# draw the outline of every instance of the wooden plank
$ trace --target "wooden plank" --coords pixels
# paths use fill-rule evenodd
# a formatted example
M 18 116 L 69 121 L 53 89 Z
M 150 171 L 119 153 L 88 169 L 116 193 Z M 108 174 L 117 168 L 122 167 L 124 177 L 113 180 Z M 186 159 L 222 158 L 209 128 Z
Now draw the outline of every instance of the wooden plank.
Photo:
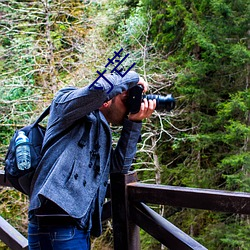
M 243 214 L 250 214 L 250 193 L 224 191 L 209 189 L 190 188 L 173 186 L 158 185 L 137 183 L 129 183 L 128 188 L 129 200 L 139 202 L 158 204 L 181 207 L 209 210 L 215 211 L 236 213 Z
M 104 222 L 109 219 L 110 219 L 112 215 L 111 210 L 111 201 L 107 201 L 105 204 L 104 202 L 102 214 L 102 219 L 101 217 L 102 222 Z
M 188 250 L 192 249 L 199 250 L 205 250 L 207 249 L 171 223 L 162 217 L 149 207 L 142 203 L 137 203 L 130 206 L 130 212 L 131 216 L 138 226 L 139 226 L 167 247 L 172 250 Z
M 28 249 L 28 240 L 13 227 L 5 220 L 0 216 L 0 238 L 6 245 L 12 249 L 17 250 Z
M 4 171 L 2 170 L 0 170 L 0 186 L 7 186 L 12 187 L 11 183 L 6 179 L 6 181 L 3 179 L 5 179 L 4 176 Z
M 128 208 L 127 185 L 128 183 L 136 181 L 137 177 L 136 173 L 124 174 L 116 173 L 110 175 L 111 183 L 111 189 L 112 217 L 113 225 L 114 247 L 115 250 L 136 250 L 140 249 L 139 227 L 133 222 L 129 216 Z

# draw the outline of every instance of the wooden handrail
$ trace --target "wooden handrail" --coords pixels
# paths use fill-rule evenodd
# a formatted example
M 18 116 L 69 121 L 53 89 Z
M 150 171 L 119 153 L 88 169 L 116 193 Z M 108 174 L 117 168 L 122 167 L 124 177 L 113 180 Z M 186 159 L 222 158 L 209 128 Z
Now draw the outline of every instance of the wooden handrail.
M 139 226 L 170 249 L 174 250 L 184 249 L 182 250 L 191 249 L 204 250 L 206 248 L 176 227 L 147 206 L 143 203 L 148 203 L 207 210 L 245 214 L 250 214 L 250 193 L 224 191 L 218 190 L 180 187 L 138 183 L 135 171 L 128 174 L 111 174 L 111 180 L 106 197 L 112 199 L 103 205 L 102 221 L 109 219 L 112 215 L 113 222 L 114 244 L 114 250 L 136 250 L 140 249 Z M 7 222 L 0 216 L 0 239 L 14 250 L 27 249 L 27 240 Z M 0 169 L 0 186 L 6 186 L 11 187 L 10 183 L 4 181 L 4 172 Z
M 198 209 L 202 209 L 214 211 L 226 212 L 242 214 L 250 214 L 250 193 L 225 191 L 210 189 L 191 188 L 174 186 L 160 185 L 137 183 L 128 183 L 128 187 L 129 199 L 131 201 L 165 205 Z
M 11 183 L 5 178 L 5 175 L 3 170 L 0 170 L 0 186 L 5 186 L 12 187 Z
M 245 214 L 250 214 L 250 193 L 223 191 L 210 189 L 188 188 L 182 187 L 147 184 L 136 182 L 136 173 L 130 173 L 127 175 L 115 174 L 111 174 L 111 186 L 112 207 L 113 211 L 118 211 L 113 216 L 113 220 L 117 220 L 117 217 L 121 217 L 118 222 L 119 228 L 119 232 L 124 232 L 121 234 L 114 234 L 115 249 L 137 250 L 139 246 L 130 245 L 131 235 L 135 238 L 140 236 L 134 233 L 134 222 L 170 249 L 174 250 L 185 249 L 206 249 L 206 248 L 177 228 L 169 222 L 155 213 L 153 210 L 146 206 L 143 202 L 148 203 L 200 209 L 215 211 L 236 213 Z M 127 223 L 123 223 L 125 218 Z M 116 194 L 112 195 L 112 191 Z M 125 248 L 122 246 L 130 246 Z M 120 210 L 121 206 L 124 209 Z
M 134 203 L 130 208 L 130 215 L 135 223 L 141 228 L 170 249 L 175 249 L 188 250 L 192 249 L 201 250 L 208 250 L 206 248 L 185 233 L 168 221 L 161 216 L 149 207 L 142 203 Z
M 0 216 L 0 239 L 8 246 L 12 249 L 17 250 L 21 250 L 28 249 L 28 242 L 26 238 L 21 234 L 5 220 Z

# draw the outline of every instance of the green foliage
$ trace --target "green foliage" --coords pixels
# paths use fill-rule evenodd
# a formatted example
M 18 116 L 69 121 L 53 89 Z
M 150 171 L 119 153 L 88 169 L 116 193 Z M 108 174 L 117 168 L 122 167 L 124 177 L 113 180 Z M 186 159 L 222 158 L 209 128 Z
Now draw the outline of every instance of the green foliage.
M 125 24 L 120 24 L 120 25 L 117 32 L 119 36 L 121 36 L 123 43 L 131 48 L 132 47 L 138 45 L 138 41 L 143 40 L 143 35 L 145 34 L 147 27 L 147 21 L 141 8 L 136 8 L 126 20 Z
M 24 235 L 27 236 L 27 228 L 28 206 L 28 198 L 24 195 L 17 191 L 8 189 L 2 189 L 1 187 L 0 194 L 0 212 L 1 210 L 0 215 L 5 219 L 12 225 L 20 232 Z
M 145 232 L 146 231 L 140 230 L 140 239 L 141 249 L 145 250 L 149 250 L 160 249 L 160 245 L 159 242 L 158 242 L 152 237 Z
M 84 42 L 84 38 L 90 26 L 90 22 L 86 20 L 89 10 L 82 1 L 66 1 L 62 2 L 54 1 L 21 1 L 9 0 L 11 1 L 0 1 L 1 16 L 0 23 L 0 130 L 0 169 L 4 168 L 4 158 L 7 151 L 7 147 L 15 129 L 19 128 L 30 123 L 36 119 L 38 115 L 51 100 L 54 93 L 65 84 L 75 85 L 79 78 L 74 76 L 79 75 L 78 70 L 82 68 L 84 64 L 82 59 Z M 27 236 L 27 220 L 28 198 L 16 191 L 6 188 L 0 188 L 0 207 L 1 215 L 6 219 L 23 234 Z M 0 249 L 7 249 L 1 242 Z
M 102 61 L 101 55 L 122 48 L 130 53 L 127 66 L 136 61 L 136 70 L 150 82 L 150 92 L 164 95 L 172 92 L 177 100 L 177 106 L 173 113 L 156 113 L 143 127 L 143 134 L 134 168 L 138 173 L 141 180 L 146 182 L 193 187 L 214 188 L 250 192 L 249 174 L 250 158 L 249 150 L 250 122 L 249 61 L 250 61 L 249 40 L 250 0 L 189 0 L 120 0 L 92 2 L 87 7 L 80 1 L 68 1 L 60 3 L 49 1 L 45 9 L 41 2 L 11 1 L 0 2 L 1 11 L 6 14 L 0 21 L 0 99 L 1 123 L 0 132 L 2 148 L 6 149 L 10 135 L 18 123 L 25 123 L 33 118 L 35 108 L 48 100 L 57 89 L 66 84 L 76 85 L 93 73 Z M 164 216 L 210 249 L 249 249 L 249 217 L 234 215 L 165 207 Z M 143 249 L 155 249 L 161 247 L 142 230 L 141 235 Z M 23 197 L 11 192 L 10 196 L 11 204 L 17 201 L 24 202 Z M 12 213 L 8 202 L 2 210 L 4 216 L 10 219 Z M 13 218 L 22 220 L 19 213 L 15 212 Z M 101 49 L 96 52 L 96 47 Z
M 249 225 L 247 222 L 247 218 L 241 217 L 237 215 L 228 215 L 224 220 L 221 218 L 226 217 L 221 215 L 221 217 L 216 219 L 211 224 L 207 226 L 205 233 L 200 237 L 196 238 L 205 245 L 209 242 L 211 246 L 209 249 L 215 250 L 220 249 L 224 249 L 228 250 L 235 249 L 242 249 L 247 250 L 250 246 L 249 229 Z
M 161 167 L 160 171 L 161 183 L 185 186 L 209 188 L 219 188 L 249 192 L 249 107 L 249 69 L 250 53 L 248 48 L 249 12 L 249 1 L 228 1 L 224 0 L 214 1 L 180 1 L 176 0 L 164 1 L 141 0 L 135 9 L 130 9 L 130 15 L 121 21 L 116 33 L 126 45 L 133 51 L 147 48 L 147 57 L 142 59 L 139 63 L 146 65 L 146 74 L 149 75 L 153 72 L 162 73 L 170 69 L 174 72 L 176 76 L 172 89 L 178 97 L 176 115 L 172 121 L 179 130 L 179 134 L 170 127 L 161 127 L 159 123 L 155 122 L 151 124 L 145 134 L 142 151 L 139 155 L 141 165 L 138 161 L 135 165 L 139 172 L 140 179 L 152 182 L 156 179 L 155 175 L 157 171 L 153 163 L 153 151 L 157 154 Z M 195 235 L 210 249 L 227 249 L 247 246 L 248 239 L 240 234 L 247 228 L 244 220 L 240 221 L 244 228 L 241 232 L 237 230 L 237 226 L 233 220 L 228 221 L 221 216 L 202 214 L 197 221 L 197 225 L 202 225 Z M 188 229 L 195 222 L 189 221 L 190 211 L 183 211 L 183 221 L 176 220 L 177 225 Z M 149 139 L 149 129 L 161 138 L 157 142 L 155 150 L 152 151 L 152 143 Z M 231 238 L 231 234 L 217 234 L 216 240 L 202 240 L 216 235 L 219 226 L 222 232 L 235 232 L 235 236 Z M 171 140 L 161 132 L 164 128 L 172 135 Z M 181 118 L 177 115 L 181 111 Z M 207 223 L 200 223 L 205 219 Z M 222 231 L 223 225 L 227 228 Z M 143 153 L 145 149 L 147 156 Z

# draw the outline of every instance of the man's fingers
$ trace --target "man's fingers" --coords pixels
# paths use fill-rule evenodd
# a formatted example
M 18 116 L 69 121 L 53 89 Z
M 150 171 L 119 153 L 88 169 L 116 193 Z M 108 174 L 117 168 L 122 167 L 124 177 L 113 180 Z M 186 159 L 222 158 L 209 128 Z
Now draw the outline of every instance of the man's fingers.
M 152 114 L 156 107 L 156 101 L 155 99 L 153 100 L 148 100 L 147 103 L 147 110 L 145 110 L 146 112 L 145 114 L 146 118 L 149 118 Z
M 148 108 L 148 109 L 150 113 L 150 116 L 152 114 L 156 107 L 156 100 L 155 99 L 153 100 L 149 100 L 148 105 L 149 103 Z
M 139 79 L 138 85 L 142 85 L 144 89 L 143 92 L 146 92 L 148 89 L 148 84 L 141 76 Z
M 142 120 L 146 118 L 149 118 L 152 114 L 156 107 L 156 100 L 148 100 L 145 98 L 141 104 L 141 107 L 139 112 L 135 114 L 130 114 L 128 119 L 136 121 Z

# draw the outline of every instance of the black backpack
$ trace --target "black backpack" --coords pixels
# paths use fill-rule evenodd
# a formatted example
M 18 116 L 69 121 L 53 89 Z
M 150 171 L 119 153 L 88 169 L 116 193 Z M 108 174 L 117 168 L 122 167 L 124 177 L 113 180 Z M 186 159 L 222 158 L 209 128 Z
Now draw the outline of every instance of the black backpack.
M 7 153 L 5 159 L 5 178 L 7 178 L 13 187 L 25 194 L 30 195 L 30 189 L 32 178 L 39 163 L 42 157 L 41 152 L 44 137 L 46 128 L 38 124 L 49 114 L 50 106 L 46 108 L 46 109 L 33 124 L 25 126 L 19 130 L 16 130 L 10 142 Z M 30 144 L 31 160 L 31 167 L 26 170 L 19 170 L 17 166 L 15 150 L 16 152 L 15 140 L 18 134 L 18 131 L 24 131 L 26 135 L 29 139 Z

